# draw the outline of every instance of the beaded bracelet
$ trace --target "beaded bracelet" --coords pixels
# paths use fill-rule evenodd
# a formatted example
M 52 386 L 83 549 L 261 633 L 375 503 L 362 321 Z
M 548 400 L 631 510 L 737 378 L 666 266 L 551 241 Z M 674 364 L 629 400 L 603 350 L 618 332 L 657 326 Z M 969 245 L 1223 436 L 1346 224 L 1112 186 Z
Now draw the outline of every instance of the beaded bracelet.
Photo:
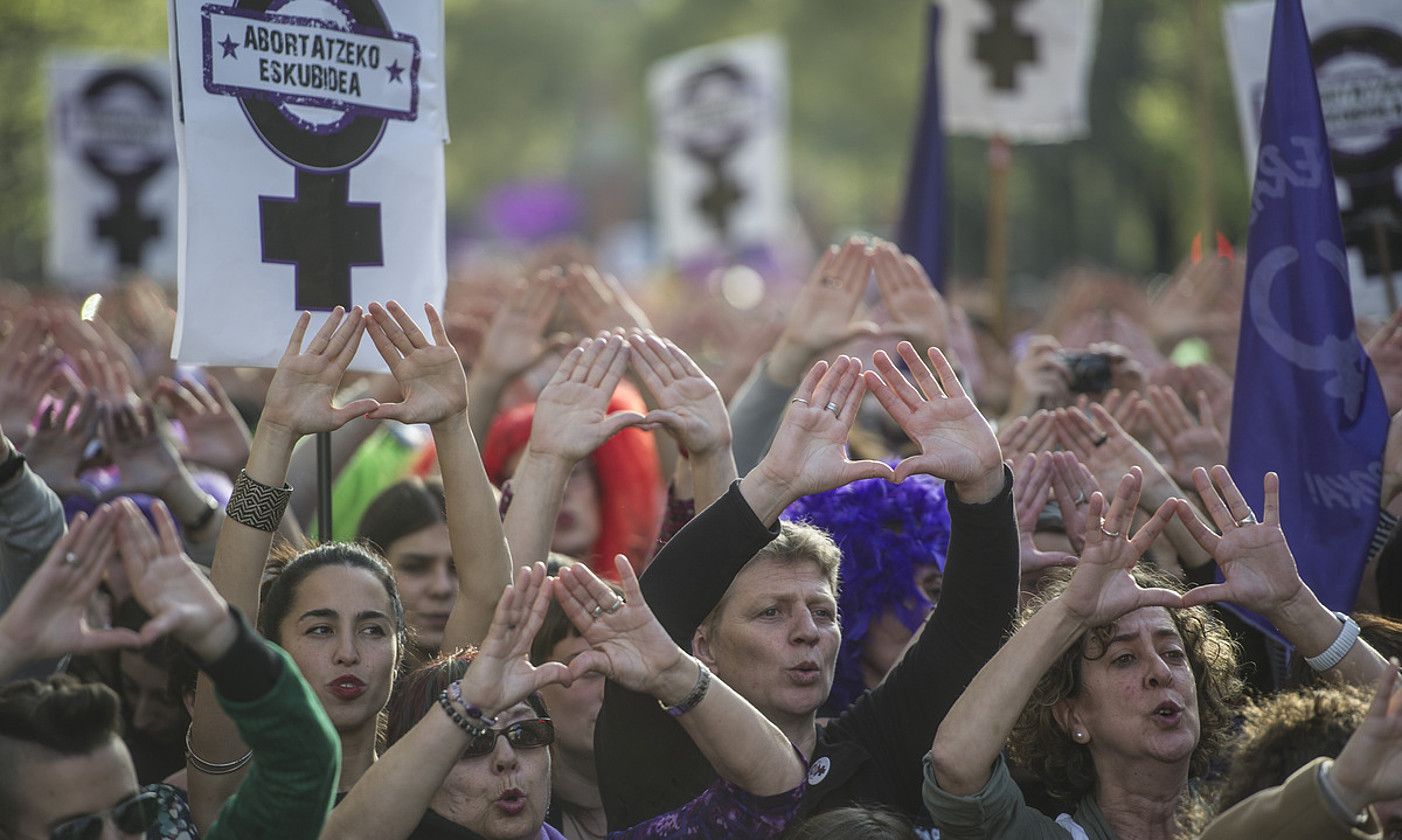
M 668 706 L 658 699 L 659 706 L 669 715 L 673 717 L 679 717 L 695 708 L 705 696 L 711 681 L 711 672 L 701 663 L 697 662 L 699 671 L 696 683 L 692 690 L 684 699 L 674 706 Z
M 454 681 L 449 686 L 448 691 L 452 700 L 460 706 L 468 717 L 479 722 L 488 728 L 495 727 L 499 719 L 487 715 L 479 708 L 473 704 L 467 702 L 463 699 L 459 681 Z
M 438 703 L 457 726 L 471 737 L 479 737 L 486 734 L 490 731 L 489 727 L 473 725 L 459 712 L 450 699 L 446 689 L 438 696 Z
M 192 767 L 199 772 L 211 775 L 226 775 L 236 772 L 244 767 L 253 758 L 253 749 L 249 751 L 241 757 L 231 762 L 223 763 L 210 762 L 199 757 L 193 750 L 190 739 L 192 724 L 187 730 L 185 738 L 186 757 Z
M 241 469 L 226 507 L 227 517 L 245 526 L 272 533 L 277 530 L 293 489 L 285 483 L 281 489 L 264 484 L 248 476 L 246 472 Z

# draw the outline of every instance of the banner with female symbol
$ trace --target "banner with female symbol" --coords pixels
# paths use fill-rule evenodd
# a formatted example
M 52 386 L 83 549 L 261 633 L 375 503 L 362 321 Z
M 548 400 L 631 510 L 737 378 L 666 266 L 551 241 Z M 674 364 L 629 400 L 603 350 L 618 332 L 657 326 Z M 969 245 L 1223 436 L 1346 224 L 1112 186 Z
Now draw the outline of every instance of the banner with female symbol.
M 441 303 L 446 283 L 442 144 L 447 141 L 442 62 L 443 16 L 441 0 L 383 3 L 378 0 L 240 0 L 200 3 L 170 0 L 169 13 L 176 95 L 176 137 L 180 160 L 179 315 L 173 355 L 187 363 L 275 366 L 298 313 L 397 298 L 414 310 L 422 302 Z M 379 370 L 383 364 L 367 342 L 354 366 Z
M 65 53 L 52 56 L 48 63 L 50 216 L 47 265 L 49 277 L 70 288 L 84 290 L 105 285 L 127 272 L 140 271 L 164 281 L 174 281 L 176 265 L 177 185 L 174 138 L 171 127 L 170 73 L 165 60 L 100 53 Z

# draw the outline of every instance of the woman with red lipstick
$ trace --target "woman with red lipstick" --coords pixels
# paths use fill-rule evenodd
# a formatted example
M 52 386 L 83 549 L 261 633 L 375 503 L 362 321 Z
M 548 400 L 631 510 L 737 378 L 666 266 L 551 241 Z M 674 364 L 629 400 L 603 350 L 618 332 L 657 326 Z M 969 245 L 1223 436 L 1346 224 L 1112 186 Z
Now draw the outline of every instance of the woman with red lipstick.
M 323 835 L 327 840 L 469 838 L 492 840 L 561 840 L 562 835 L 543 823 L 550 796 L 549 745 L 555 733 L 535 692 L 552 683 L 567 684 L 594 671 L 657 699 L 696 742 L 722 777 L 691 803 L 610 838 L 640 840 L 679 836 L 724 836 L 760 840 L 779 836 L 793 817 L 804 789 L 804 764 L 780 730 L 670 639 L 645 604 L 629 561 L 620 554 L 615 565 L 625 594 L 622 598 L 584 566 L 567 567 L 551 580 L 542 564 L 522 568 L 502 599 L 482 649 L 450 666 L 427 666 L 446 687 L 433 699 L 422 688 L 434 679 L 410 678 L 417 689 L 407 694 L 392 728 L 399 732 L 412 725 L 334 812 Z M 542 623 L 552 594 L 590 646 L 569 663 L 530 664 L 530 644 Z M 461 675 L 456 681 L 442 680 L 448 673 Z
M 943 838 L 1093 838 L 1101 840 L 1172 836 L 1190 777 L 1201 775 L 1226 741 L 1242 685 L 1236 674 L 1237 649 L 1221 622 L 1201 605 L 1227 599 L 1266 616 L 1316 667 L 1359 681 L 1374 680 L 1386 664 L 1365 642 L 1335 645 L 1340 623 L 1300 580 L 1279 525 L 1276 477 L 1267 474 L 1264 522 L 1257 522 L 1224 467 L 1198 469 L 1193 480 L 1221 536 L 1207 527 L 1179 500 L 1169 499 L 1132 537 L 1128 535 L 1143 478 L 1137 467 L 1124 477 L 1109 508 L 1100 492 L 1091 495 L 1084 551 L 1074 572 L 1056 571 L 1024 614 L 1020 628 L 977 675 L 942 722 L 926 761 L 924 800 Z M 1183 592 L 1171 578 L 1136 563 L 1175 514 L 1218 563 L 1226 582 Z M 1057 798 L 1077 804 L 1074 812 L 1053 820 L 1026 805 L 1002 755 L 1006 743 L 1013 761 L 1032 772 Z
M 268 389 L 267 402 L 221 533 L 211 577 L 222 596 L 254 617 L 262 634 L 286 647 L 322 703 L 341 737 L 340 792 L 348 791 L 376 760 L 379 725 L 404 650 L 405 612 L 392 575 L 383 561 L 358 546 L 333 542 L 296 555 L 259 590 L 274 531 L 292 490 L 284 485 L 293 447 L 304 434 L 335 429 L 357 415 L 430 425 L 442 467 L 448 536 L 459 576 L 473 584 L 459 587 L 443 632 L 444 643 L 456 648 L 483 638 L 498 598 L 510 581 L 510 557 L 501 528 L 496 501 L 467 422 L 466 376 L 435 309 L 425 306 L 433 339 L 429 340 L 397 302 L 371 305 L 369 318 L 359 310 L 334 310 L 306 347 L 302 347 L 310 316 L 301 316 Z M 250 755 L 229 720 L 201 688 L 190 734 L 190 802 L 197 824 L 207 828 L 241 778 Z M 359 400 L 338 408 L 331 402 L 363 334 L 367 330 L 398 382 L 404 398 L 398 404 Z

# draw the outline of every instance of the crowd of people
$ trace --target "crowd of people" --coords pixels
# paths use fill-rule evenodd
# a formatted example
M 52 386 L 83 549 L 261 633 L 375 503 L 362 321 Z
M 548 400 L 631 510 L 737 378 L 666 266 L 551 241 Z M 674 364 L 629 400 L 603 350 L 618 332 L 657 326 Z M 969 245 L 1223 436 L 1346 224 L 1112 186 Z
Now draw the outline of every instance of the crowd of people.
M 237 838 L 588 840 L 595 838 L 1052 838 L 1402 838 L 1402 587 L 1402 419 L 1395 419 L 1383 461 L 1379 522 L 1368 557 L 1336 559 L 1366 569 L 1354 614 L 1331 612 L 1303 582 L 1281 527 L 1278 477 L 1227 471 L 1240 267 L 1229 254 L 1194 263 L 1149 297 L 1140 284 L 1098 276 L 1066 278 L 1038 323 L 1007 337 L 981 317 L 977 297 L 936 291 L 917 261 L 877 238 L 854 237 L 825 251 L 787 299 L 775 330 L 712 330 L 725 315 L 699 292 L 681 307 L 651 304 L 568 248 L 523 259 L 518 280 L 454 283 L 443 310 L 387 302 L 299 317 L 275 371 L 194 368 L 169 361 L 173 303 L 159 286 L 136 278 L 110 291 L 90 318 L 62 293 L 5 287 L 0 370 L 0 839 Z M 1402 312 L 1368 337 L 1391 412 L 1402 410 Z M 320 522 L 314 434 L 331 432 L 330 522 Z M 347 373 L 367 337 L 390 373 Z M 1238 486 L 1265 487 L 1259 519 Z

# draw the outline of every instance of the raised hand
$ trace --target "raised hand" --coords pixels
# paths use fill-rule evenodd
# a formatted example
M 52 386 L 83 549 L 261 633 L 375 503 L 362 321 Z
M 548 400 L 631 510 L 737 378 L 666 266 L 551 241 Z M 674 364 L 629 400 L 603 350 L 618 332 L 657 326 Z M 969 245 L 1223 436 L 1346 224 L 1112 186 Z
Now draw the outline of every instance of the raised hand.
M 1211 364 L 1195 364 L 1183 369 L 1187 384 L 1192 392 L 1206 394 L 1211 410 L 1213 420 L 1220 434 L 1225 438 L 1229 435 L 1234 391 L 1232 379 L 1220 368 Z
M 1178 514 L 1194 538 L 1216 561 L 1224 579 L 1223 583 L 1195 587 L 1184 599 L 1191 605 L 1219 601 L 1231 601 L 1269 617 L 1305 589 L 1279 521 L 1279 478 L 1273 471 L 1264 477 L 1265 498 L 1262 519 L 1259 523 L 1225 467 L 1217 464 L 1210 472 L 1200 467 L 1193 470 L 1192 478 L 1216 531 L 1203 522 L 1185 501 L 1180 500 Z
M 27 437 L 41 401 L 60 374 L 63 356 L 56 348 L 36 346 L 19 352 L 16 358 L 0 363 L 0 428 L 6 429 L 12 440 L 21 442 Z
M 874 323 L 852 321 L 867 287 L 872 263 L 871 252 L 864 240 L 854 236 L 840 247 L 832 246 L 821 256 L 809 277 L 798 291 L 783 331 L 771 354 L 768 368 L 769 376 L 781 384 L 792 385 L 800 381 L 812 360 L 857 337 L 877 334 L 879 330 Z
M 106 406 L 102 412 L 99 427 L 103 447 L 119 470 L 119 481 L 107 494 L 108 498 L 131 493 L 142 493 L 163 497 L 176 483 L 189 480 L 189 475 L 178 452 L 165 420 L 156 413 L 151 403 L 143 401 L 138 409 L 128 405 Z
M 354 307 L 347 316 L 343 307 L 337 306 L 303 351 L 302 345 L 311 315 L 305 311 L 297 320 L 287 346 L 269 386 L 260 423 L 275 427 L 294 437 L 339 428 L 347 422 L 376 408 L 380 404 L 372 399 L 359 399 L 338 408 L 333 405 L 333 399 L 346 370 L 354 357 L 365 328 L 364 315 L 359 307 Z
M 474 372 L 501 382 L 512 380 L 531 368 L 556 345 L 546 339 L 545 332 L 556 310 L 564 274 L 558 269 L 539 272 L 510 291 L 493 318 L 484 338 L 474 366 Z
M 566 615 L 592 649 L 579 654 L 568 664 L 572 678 L 577 679 L 591 672 L 598 672 L 631 690 L 656 695 L 670 669 L 684 667 L 690 659 L 672 640 L 644 601 L 636 575 L 626 557 L 618 554 L 615 563 L 624 593 L 622 598 L 584 565 L 562 568 L 555 586 L 555 594 Z M 692 664 L 690 671 L 693 681 L 696 669 Z
M 1111 388 L 1099 402 L 1118 424 L 1133 436 L 1140 439 L 1144 418 L 1141 409 L 1141 396 L 1138 390 L 1123 392 L 1117 388 Z M 1076 406 L 1086 412 L 1093 401 L 1088 394 L 1082 394 L 1077 397 Z
M 407 312 L 396 301 L 389 301 L 387 307 L 371 302 L 367 326 L 371 339 L 399 383 L 403 396 L 401 402 L 380 404 L 366 415 L 373 419 L 391 419 L 406 423 L 437 423 L 466 411 L 468 401 L 466 373 L 435 308 L 430 303 L 423 306 L 435 341 L 431 344 Z
M 22 450 L 32 469 L 60 496 L 95 497 L 95 489 L 79 477 L 88 444 L 96 436 L 100 411 L 97 394 L 92 391 L 70 391 L 61 405 L 48 405 L 40 417 L 34 434 L 22 445 Z
M 1051 492 L 1054 473 L 1053 452 L 1040 455 L 1027 454 L 1016 467 L 1012 491 L 1019 535 L 1020 570 L 1025 588 L 1034 583 L 1048 567 L 1075 566 L 1077 557 L 1070 553 L 1042 551 L 1035 545 L 1034 538 L 1038 520 Z
M 1088 518 L 1089 498 L 1101 489 L 1091 472 L 1070 452 L 1060 451 L 1045 454 L 1052 464 L 1052 487 L 1061 513 L 1066 534 L 1074 550 L 1078 553 L 1084 550 L 1084 535 Z
M 147 645 L 170 633 L 205 662 L 214 661 L 232 642 L 236 632 L 225 600 L 185 555 L 170 512 L 158 499 L 150 506 L 157 527 L 155 533 L 131 499 L 122 499 L 116 505 L 119 515 L 117 534 L 123 569 L 133 596 L 151 617 L 139 631 L 141 645 Z
M 1005 457 L 1013 457 L 1050 450 L 1056 441 L 1056 429 L 1052 413 L 1045 410 L 1040 410 L 1029 416 L 1019 416 L 1008 422 L 1001 424 L 997 432 L 997 440 Z
M 208 466 L 234 476 L 248 460 L 251 438 L 247 425 L 217 379 L 206 373 L 207 387 L 194 379 L 178 381 L 163 377 L 154 389 L 153 398 L 167 415 L 179 421 L 187 439 L 182 453 L 190 461 Z
M 532 454 L 557 457 L 573 463 L 582 460 L 619 430 L 644 422 L 644 416 L 636 412 L 608 412 L 609 402 L 627 367 L 629 356 L 628 346 L 621 336 L 585 340 L 568 354 L 537 399 L 529 445 Z
M 948 306 L 916 259 L 901 253 L 893 244 L 883 242 L 874 249 L 873 267 L 875 280 L 890 319 L 883 330 L 909 340 L 917 346 L 950 348 L 950 314 Z
M 889 465 L 875 460 L 848 460 L 847 441 L 865 390 L 861 361 L 840 355 L 831 366 L 822 361 L 815 364 L 798 388 L 781 422 L 769 451 L 746 480 L 750 482 L 752 476 L 776 489 L 773 493 L 765 492 L 766 503 L 757 505 L 759 498 L 749 499 L 762 521 L 771 521 L 766 514 L 773 512 L 774 516 L 796 498 L 834 488 L 865 478 L 894 479 L 895 473 Z M 779 511 L 770 511 L 770 502 L 779 503 Z M 742 481 L 742 493 L 748 486 Z
M 38 569 L 31 575 L 7 610 L 0 617 L 0 682 L 4 679 L 7 664 L 16 666 L 26 661 L 56 658 L 71 653 L 87 653 L 99 650 L 139 646 L 140 638 L 135 631 L 119 628 L 109 629 L 90 626 L 87 619 L 89 603 L 112 556 L 117 511 L 108 505 L 100 505 L 90 519 L 84 512 L 77 515 L 64 535 L 55 543 Z
M 646 315 L 613 275 L 598 272 L 593 266 L 571 264 L 565 273 L 563 285 L 564 294 L 578 315 L 586 332 L 596 334 L 620 329 L 626 332 L 631 330 L 650 331 L 651 325 Z
M 1102 626 L 1133 610 L 1148 606 L 1180 607 L 1186 604 L 1183 596 L 1169 588 L 1141 588 L 1130 573 L 1175 513 L 1175 500 L 1166 501 L 1131 538 L 1129 532 L 1138 503 L 1143 475 L 1137 467 L 1123 477 L 1107 513 L 1104 495 L 1096 491 L 1091 497 L 1083 538 L 1085 546 L 1075 572 L 1064 592 L 1058 597 L 1073 616 L 1087 628 Z
M 1382 671 L 1375 694 L 1364 720 L 1348 741 L 1328 772 L 1332 787 L 1339 792 L 1349 813 L 1361 813 L 1368 805 L 1402 797 L 1402 692 L 1398 692 L 1398 661 L 1395 657 Z
M 1077 409 L 1059 409 L 1054 413 L 1058 436 L 1064 446 L 1076 456 L 1091 472 L 1101 487 L 1118 486 L 1119 480 L 1131 467 L 1138 467 L 1144 475 L 1146 482 L 1156 485 L 1156 489 L 1175 486 L 1171 477 L 1158 460 L 1125 430 L 1100 403 L 1091 403 L 1087 413 Z
M 1372 361 L 1381 385 L 1389 413 L 1395 413 L 1402 409 L 1402 309 L 1398 309 L 1378 331 L 1371 336 L 1365 346 L 1365 350 Z
M 572 682 L 571 669 L 560 662 L 547 662 L 538 667 L 532 665 L 529 658 L 531 644 L 544 619 L 553 587 L 542 562 L 518 569 L 513 584 L 506 588 L 499 599 L 490 627 L 472 664 L 459 684 L 463 697 L 492 716 L 524 700 L 542 687 L 555 683 L 568 685 Z
M 1170 474 L 1182 487 L 1191 483 L 1193 469 L 1221 463 L 1226 460 L 1227 448 L 1225 440 L 1215 424 L 1210 403 L 1205 392 L 1197 392 L 1198 418 L 1191 416 L 1175 389 L 1151 385 L 1147 390 L 1147 401 L 1140 404 L 1140 412 L 1167 447 L 1170 457 Z
M 1012 412 L 1024 414 L 1039 409 L 1048 409 L 1063 406 L 1071 402 L 1072 396 L 1069 387 L 1071 372 L 1060 356 L 1061 345 L 1053 336 L 1041 335 L 1030 338 L 1024 357 L 1016 364 L 1012 401 Z
M 990 426 L 968 397 L 944 354 L 936 347 L 927 352 L 939 379 L 926 365 L 909 342 L 902 341 L 896 349 L 906 363 L 920 389 L 911 384 L 883 350 L 874 355 L 875 372 L 864 373 L 866 383 L 892 418 L 921 449 L 921 455 L 904 459 L 895 470 L 897 482 L 914 473 L 927 473 L 954 483 L 962 498 L 968 501 L 988 501 L 1002 488 L 1002 455 L 999 443 Z
M 731 441 L 731 429 L 727 409 L 715 384 L 687 354 L 670 341 L 649 333 L 633 333 L 628 338 L 633 368 L 644 385 L 653 396 L 658 407 L 647 414 L 644 421 L 663 425 L 691 456 L 705 456 L 729 446 Z

